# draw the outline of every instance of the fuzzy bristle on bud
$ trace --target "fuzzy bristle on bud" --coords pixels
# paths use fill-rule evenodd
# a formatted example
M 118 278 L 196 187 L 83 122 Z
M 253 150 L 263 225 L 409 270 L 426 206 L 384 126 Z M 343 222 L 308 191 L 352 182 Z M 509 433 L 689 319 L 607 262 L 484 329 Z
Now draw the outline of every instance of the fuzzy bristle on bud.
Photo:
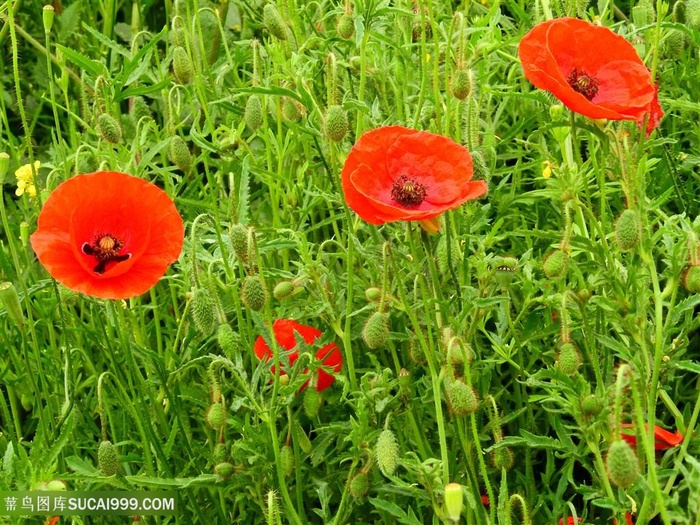
M 362 338 L 369 349 L 376 349 L 382 347 L 386 344 L 389 338 L 390 332 L 389 314 L 381 312 L 375 312 L 367 320 L 362 331 Z
M 508 471 L 513 467 L 514 463 L 514 456 L 512 450 L 508 447 L 502 446 L 492 451 L 491 456 L 491 460 L 492 464 L 496 469 L 500 470 L 504 469 Z
M 693 294 L 700 293 L 700 266 L 694 265 L 688 268 L 684 273 L 682 279 L 683 285 L 688 292 Z
M 229 324 L 225 323 L 218 326 L 216 337 L 218 345 L 227 357 L 231 358 L 238 353 L 240 346 L 240 337 L 232 328 Z
M 253 275 L 245 277 L 241 289 L 241 299 L 245 307 L 253 311 L 260 311 L 265 307 L 268 297 L 268 292 L 265 284 L 259 275 Z
M 287 40 L 287 29 L 284 20 L 276 6 L 272 3 L 267 3 L 263 9 L 263 23 L 270 34 L 281 40 Z
M 234 465 L 228 462 L 222 462 L 215 465 L 214 470 L 214 474 L 218 477 L 224 480 L 229 479 L 233 474 L 235 470 Z
M 197 288 L 194 292 L 192 300 L 192 316 L 195 326 L 200 333 L 205 336 L 210 336 L 216 325 L 215 305 L 214 300 L 209 292 L 203 288 Z
M 176 46 L 173 50 L 173 58 L 172 62 L 173 68 L 173 73 L 179 84 L 188 84 L 192 81 L 193 75 L 193 69 L 191 60 L 185 48 L 181 46 Z
M 247 264 L 248 258 L 249 245 L 248 238 L 248 227 L 238 223 L 231 226 L 229 235 L 232 248 L 238 259 Z
M 450 83 L 450 89 L 453 96 L 459 100 L 465 100 L 470 95 L 472 87 L 471 82 L 471 75 L 469 70 L 459 68 L 454 71 Z
M 338 19 L 336 25 L 337 35 L 346 40 L 352 38 L 355 32 L 355 26 L 353 16 L 347 13 L 343 13 Z
M 304 411 L 306 415 L 310 418 L 314 418 L 318 414 L 322 400 L 320 392 L 317 391 L 316 388 L 311 387 L 306 389 L 304 393 L 303 404 Z
M 340 141 L 345 137 L 348 132 L 349 126 L 347 115 L 341 106 L 337 105 L 331 105 L 326 112 L 324 122 L 324 132 L 327 138 L 336 142 Z
M 152 119 L 152 114 L 150 108 L 145 100 L 142 96 L 136 96 L 132 98 L 132 103 L 130 113 L 134 118 L 137 122 L 144 118 L 148 119 Z
M 377 463 L 381 472 L 388 477 L 393 475 L 396 470 L 399 456 L 399 445 L 393 432 L 389 429 L 384 429 L 378 437 L 376 444 L 375 449 Z
M 107 476 L 107 477 L 116 475 L 120 469 L 120 462 L 118 453 L 115 447 L 111 441 L 105 440 L 100 443 L 98 450 L 98 467 L 103 476 Z
M 574 344 L 568 342 L 562 344 L 559 350 L 559 354 L 557 360 L 557 366 L 561 372 L 569 376 L 575 374 L 578 370 L 581 364 L 582 360 L 580 352 Z
M 462 262 L 462 251 L 458 241 L 453 239 L 449 243 L 447 235 L 442 235 L 438 242 L 436 249 L 436 260 L 438 271 L 443 275 L 448 275 L 450 270 L 450 262 L 453 268 L 455 268 Z
M 294 471 L 295 464 L 295 460 L 294 453 L 292 447 L 288 445 L 284 445 L 280 451 L 280 462 L 284 475 L 288 477 L 291 476 Z
M 186 143 L 179 135 L 176 135 L 171 138 L 169 145 L 169 158 L 174 165 L 183 172 L 188 172 L 192 166 L 192 156 Z
M 587 416 L 591 416 L 595 415 L 599 413 L 602 407 L 600 400 L 594 394 L 590 394 L 581 399 L 581 410 L 583 414 Z
M 283 300 L 289 297 L 294 293 L 295 289 L 294 283 L 290 281 L 280 281 L 275 287 L 273 291 L 273 296 L 278 300 Z
M 567 253 L 560 249 L 558 249 L 549 253 L 543 262 L 542 266 L 545 276 L 549 279 L 558 279 L 564 277 L 568 271 L 569 257 Z
M 634 451 L 626 441 L 620 439 L 611 443 L 606 459 L 606 466 L 609 478 L 612 483 L 617 486 L 624 489 L 629 487 L 636 481 L 639 476 L 639 465 L 637 457 Z
M 122 130 L 118 121 L 111 115 L 107 113 L 101 113 L 97 118 L 97 131 L 101 138 L 107 142 L 114 144 L 120 143 L 122 139 Z
M 463 506 L 463 493 L 462 486 L 456 483 L 451 483 L 445 486 L 445 507 L 448 519 L 454 523 L 459 523 Z
M 352 477 L 348 485 L 348 490 L 351 496 L 356 499 L 360 499 L 365 497 L 369 493 L 370 487 L 370 483 L 369 478 L 367 474 L 361 471 Z
M 615 236 L 617 244 L 621 251 L 629 251 L 633 249 L 639 244 L 642 233 L 642 224 L 640 215 L 638 211 L 633 209 L 625 209 L 615 222 Z
M 460 380 L 450 380 L 445 385 L 445 393 L 449 409 L 452 414 L 459 417 L 473 414 L 478 409 L 478 398 L 473 388 Z
M 303 107 L 298 101 L 294 99 L 289 97 L 284 97 L 282 104 L 282 115 L 284 119 L 290 122 L 298 122 L 301 118 L 303 114 Z
M 259 95 L 253 94 L 249 96 L 246 102 L 244 113 L 244 119 L 248 127 L 253 131 L 257 130 L 263 123 L 263 108 L 262 101 Z
M 230 448 L 228 444 L 219 442 L 215 444 L 213 454 L 213 459 L 215 464 L 227 461 L 229 458 L 230 452 Z
M 210 405 L 206 412 L 206 420 L 210 427 L 216 430 L 221 429 L 225 422 L 225 408 L 222 402 L 218 402 Z

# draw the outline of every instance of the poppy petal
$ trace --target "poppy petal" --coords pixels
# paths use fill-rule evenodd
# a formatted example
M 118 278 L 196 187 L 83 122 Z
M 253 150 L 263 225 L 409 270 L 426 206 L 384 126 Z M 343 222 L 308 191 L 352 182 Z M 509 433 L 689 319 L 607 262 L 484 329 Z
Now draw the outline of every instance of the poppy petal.
M 179 256 L 184 241 L 184 224 L 172 201 L 165 192 L 150 182 L 120 172 L 98 172 L 74 176 L 57 187 L 45 202 L 39 217 L 37 230 L 31 237 L 31 244 L 39 260 L 54 278 L 72 290 L 103 299 L 124 299 L 140 295 L 152 287 Z M 87 253 L 85 247 L 106 236 L 119 240 L 118 256 L 108 254 L 102 259 Z
M 315 357 L 320 360 L 324 366 L 330 368 L 334 373 L 338 373 L 342 368 L 342 354 L 335 343 L 331 343 L 318 350 Z M 335 379 L 335 376 L 322 369 L 318 369 L 318 378 L 316 384 L 316 388 L 319 392 L 324 390 L 331 386 Z

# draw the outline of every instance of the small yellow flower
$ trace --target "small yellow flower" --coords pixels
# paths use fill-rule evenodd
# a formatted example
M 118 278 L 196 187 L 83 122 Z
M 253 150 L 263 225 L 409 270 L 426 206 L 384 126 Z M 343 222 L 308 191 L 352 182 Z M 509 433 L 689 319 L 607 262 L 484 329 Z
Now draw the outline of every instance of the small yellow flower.
M 15 171 L 15 176 L 17 180 L 17 188 L 15 193 L 17 196 L 21 196 L 26 192 L 31 198 L 35 198 L 37 193 L 34 183 L 34 177 L 33 172 L 38 172 L 41 163 L 38 160 L 34 162 L 33 169 L 30 164 L 23 165 Z
M 553 166 L 551 162 L 549 161 L 544 161 L 543 163 L 544 167 L 542 173 L 543 178 L 548 179 L 551 177 L 552 173 Z

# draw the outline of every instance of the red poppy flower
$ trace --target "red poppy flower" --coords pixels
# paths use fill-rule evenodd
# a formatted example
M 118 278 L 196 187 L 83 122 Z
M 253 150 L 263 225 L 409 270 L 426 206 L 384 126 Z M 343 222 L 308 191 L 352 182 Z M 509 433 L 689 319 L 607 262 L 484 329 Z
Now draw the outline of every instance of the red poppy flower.
M 295 363 L 299 355 L 296 349 L 297 343 L 295 333 L 299 335 L 309 346 L 322 336 L 322 332 L 312 327 L 303 325 L 291 319 L 276 319 L 273 324 L 273 331 L 277 344 L 284 349 L 291 352 L 287 355 L 291 365 Z M 335 374 L 342 369 L 342 356 L 336 344 L 329 343 L 316 351 L 316 359 L 320 360 L 324 367 L 331 368 Z M 254 353 L 260 359 L 269 362 L 273 357 L 273 353 L 263 338 L 259 335 L 254 345 Z M 335 381 L 335 376 L 322 369 L 318 369 L 315 384 L 316 390 L 320 392 L 329 387 Z M 301 387 L 302 391 L 308 386 L 309 380 Z M 280 375 L 286 375 L 285 371 L 280 371 Z M 274 364 L 270 370 L 275 373 Z
M 625 519 L 626 525 L 634 525 L 634 521 L 633 520 L 632 515 L 630 512 L 626 512 Z M 617 525 L 617 523 L 616 519 L 613 518 L 613 524 L 616 525 Z
M 40 262 L 56 280 L 72 290 L 103 299 L 124 299 L 140 295 L 153 286 L 178 257 L 182 249 L 184 234 L 183 222 L 172 201 L 166 193 L 150 182 L 123 173 L 113 172 L 98 172 L 75 176 L 59 185 L 46 200 L 38 219 L 38 228 L 31 237 L 31 244 Z
M 466 148 L 443 136 L 397 126 L 391 126 L 374 129 L 362 135 L 351 150 L 345 162 L 341 176 L 346 203 L 366 222 L 376 224 L 405 220 L 416 221 L 434 218 L 447 210 L 456 208 L 467 201 L 483 195 L 488 188 L 484 181 L 472 181 L 473 167 L 471 155 Z
M 575 525 L 578 523 L 583 523 L 583 518 L 579 517 L 575 520 L 573 517 L 569 516 L 566 521 L 566 525 Z M 564 521 L 562 517 L 559 521 L 559 525 L 564 525 Z
M 654 431 L 655 442 L 654 445 L 656 451 L 665 450 L 677 446 L 683 442 L 684 438 L 679 431 L 672 433 L 656 425 L 655 424 Z M 624 440 L 632 446 L 636 446 L 637 440 L 634 431 L 634 424 L 624 423 L 620 426 L 624 429 L 630 429 L 632 433 L 624 432 L 621 435 L 622 439 Z M 648 425 L 645 425 L 645 429 L 647 429 Z
M 645 66 L 630 43 L 607 28 L 594 25 L 585 21 L 571 18 L 561 18 L 543 22 L 535 26 L 519 43 L 519 55 L 527 79 L 540 89 L 548 90 L 571 110 L 593 119 L 636 120 L 640 125 L 648 114 L 647 135 L 658 125 L 663 112 L 658 102 L 658 88 L 652 84 L 649 70 Z

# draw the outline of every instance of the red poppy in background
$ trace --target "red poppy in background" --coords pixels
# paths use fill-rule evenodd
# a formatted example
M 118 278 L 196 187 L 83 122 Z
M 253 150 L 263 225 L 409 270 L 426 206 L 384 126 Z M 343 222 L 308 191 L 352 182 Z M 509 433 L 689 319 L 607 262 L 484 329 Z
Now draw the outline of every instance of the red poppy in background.
M 398 126 L 390 126 L 375 129 L 363 134 L 352 148 L 345 162 L 341 175 L 346 204 L 368 223 L 379 224 L 404 220 L 414 221 L 431 219 L 485 193 L 488 187 L 484 181 L 472 181 L 473 167 L 471 155 L 466 148 L 443 136 Z
M 276 319 L 273 324 L 273 331 L 277 344 L 284 349 L 291 352 L 287 356 L 292 366 L 300 355 L 295 348 L 297 344 L 295 333 L 299 335 L 307 344 L 311 345 L 322 336 L 322 332 L 315 328 L 303 325 L 291 319 Z M 316 359 L 320 360 L 324 367 L 329 368 L 335 373 L 339 372 L 342 367 L 342 356 L 336 344 L 329 343 L 316 351 Z M 261 335 L 254 343 L 254 353 L 258 358 L 267 362 L 273 359 L 273 353 Z M 316 390 L 320 392 L 329 387 L 335 381 L 335 376 L 322 369 L 318 369 L 315 384 Z M 301 387 L 302 391 L 308 386 L 309 380 Z M 270 369 L 274 375 L 275 370 L 273 365 Z M 280 375 L 286 375 L 285 371 L 281 371 Z
M 641 125 L 648 114 L 647 135 L 658 125 L 663 113 L 658 101 L 658 88 L 652 84 L 650 73 L 631 44 L 626 40 L 605 27 L 597 26 L 585 21 L 572 18 L 562 18 L 541 22 L 523 37 L 519 45 L 519 55 L 526 78 L 538 88 L 548 90 L 572 111 L 593 119 L 634 120 Z
M 575 525 L 578 523 L 583 523 L 583 518 L 579 517 L 575 519 L 573 517 L 569 516 L 566 521 L 566 525 Z M 559 525 L 564 525 L 564 521 L 562 517 L 559 521 Z
M 40 262 L 55 279 L 72 290 L 103 299 L 125 299 L 140 295 L 156 284 L 171 263 L 178 258 L 183 246 L 184 230 L 183 221 L 169 196 L 154 184 L 133 176 L 116 172 L 98 172 L 75 176 L 59 185 L 46 200 L 38 219 L 38 228 L 31 237 L 31 244 Z
M 657 451 L 673 448 L 683 442 L 684 438 L 679 431 L 673 433 L 655 425 L 654 432 L 655 441 L 654 446 Z M 632 446 L 636 446 L 637 440 L 633 424 L 624 423 L 620 426 L 624 429 L 631 429 L 632 433 L 622 432 L 621 436 L 626 442 Z M 648 425 L 645 425 L 645 429 L 647 429 Z
M 625 524 L 628 525 L 634 525 L 634 521 L 633 520 L 632 515 L 630 512 L 626 512 L 625 517 Z M 613 524 L 616 525 L 617 525 L 617 521 L 613 518 Z

